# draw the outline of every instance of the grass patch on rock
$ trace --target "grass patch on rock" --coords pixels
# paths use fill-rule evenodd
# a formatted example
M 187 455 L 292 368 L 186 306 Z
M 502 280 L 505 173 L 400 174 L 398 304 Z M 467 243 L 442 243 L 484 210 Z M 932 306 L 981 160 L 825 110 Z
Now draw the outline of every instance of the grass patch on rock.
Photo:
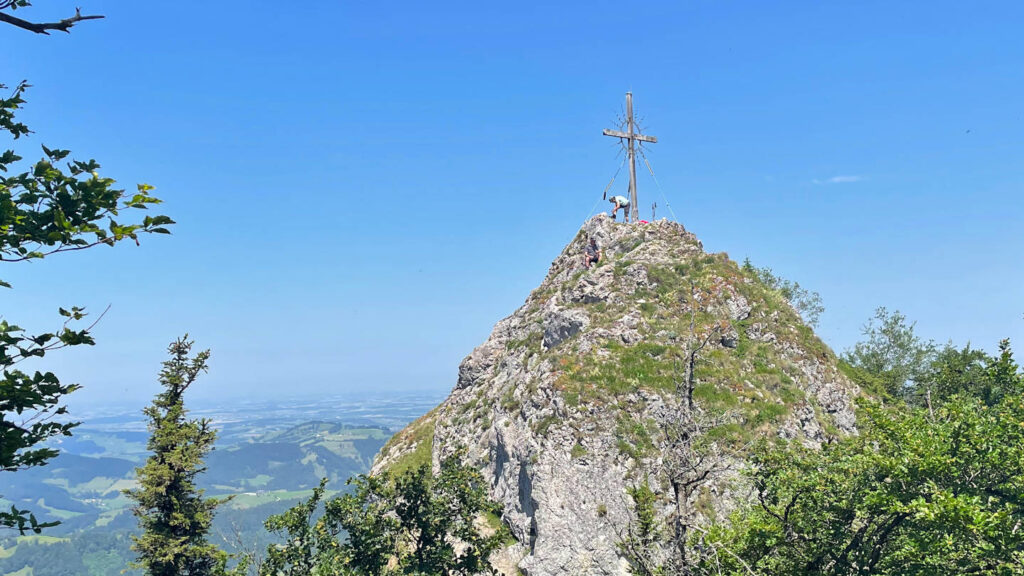
M 388 471 L 397 475 L 431 462 L 437 410 L 436 407 L 391 438 L 381 451 L 382 455 L 390 453 L 396 449 L 405 451 L 388 466 Z

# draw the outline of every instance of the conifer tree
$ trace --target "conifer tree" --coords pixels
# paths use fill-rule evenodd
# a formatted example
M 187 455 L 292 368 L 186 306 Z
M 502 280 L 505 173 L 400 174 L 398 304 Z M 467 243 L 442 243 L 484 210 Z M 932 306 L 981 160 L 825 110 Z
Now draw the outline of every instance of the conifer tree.
M 164 362 L 158 379 L 165 389 L 155 397 L 153 404 L 145 409 L 150 433 L 148 448 L 152 453 L 143 467 L 136 469 L 139 487 L 125 492 L 136 502 L 132 512 L 138 517 L 142 535 L 134 538 L 133 550 L 139 555 L 134 567 L 143 568 L 148 576 L 203 576 L 224 574 L 228 555 L 207 541 L 215 509 L 223 500 L 204 497 L 204 491 L 196 487 L 195 478 L 205 470 L 203 458 L 213 447 L 216 435 L 208 419 L 188 419 L 182 396 L 201 373 L 207 371 L 208 349 L 190 357 L 193 342 L 186 336 L 169 345 L 170 360 Z

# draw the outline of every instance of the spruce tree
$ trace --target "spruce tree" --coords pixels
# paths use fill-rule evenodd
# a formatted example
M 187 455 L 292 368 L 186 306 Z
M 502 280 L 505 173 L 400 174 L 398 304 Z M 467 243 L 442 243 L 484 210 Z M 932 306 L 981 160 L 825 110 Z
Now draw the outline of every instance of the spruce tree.
M 207 538 L 216 506 L 224 500 L 204 497 L 204 491 L 196 487 L 195 478 L 205 470 L 203 458 L 213 447 L 216 435 L 208 419 L 188 419 L 182 395 L 207 368 L 208 350 L 190 356 L 192 344 L 186 336 L 169 345 L 170 360 L 164 362 L 158 378 L 164 389 L 144 411 L 149 420 L 148 448 L 152 453 L 143 467 L 136 469 L 139 487 L 125 492 L 136 503 L 132 511 L 139 520 L 142 535 L 134 538 L 133 550 L 139 555 L 134 567 L 143 568 L 148 576 L 205 576 L 225 573 L 227 554 L 208 542 Z

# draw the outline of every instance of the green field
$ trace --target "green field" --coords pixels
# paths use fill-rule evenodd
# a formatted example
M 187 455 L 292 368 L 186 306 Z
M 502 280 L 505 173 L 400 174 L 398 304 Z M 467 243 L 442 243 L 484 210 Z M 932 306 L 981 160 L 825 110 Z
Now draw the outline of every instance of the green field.
M 305 490 L 289 491 L 283 490 L 264 492 L 250 492 L 232 495 L 232 500 L 226 505 L 233 509 L 244 510 L 270 503 L 279 502 L 286 502 L 307 499 L 312 495 L 313 490 Z M 339 492 L 335 490 L 324 491 L 327 498 Z
M 145 446 L 138 432 L 83 431 L 61 445 L 62 454 L 46 466 L 0 476 L 1 505 L 33 509 L 40 521 L 61 521 L 62 525 L 47 530 L 47 535 L 0 539 L 0 576 L 24 575 L 41 576 L 104 576 L 121 573 L 131 558 L 129 535 L 136 525 L 130 510 L 131 502 L 122 492 L 135 486 L 134 469 L 141 464 Z M 250 547 L 265 547 L 272 537 L 262 527 L 267 516 L 280 512 L 311 495 L 323 476 L 329 479 L 328 496 L 341 493 L 349 476 L 367 471 L 374 456 L 391 434 L 383 428 L 348 427 L 338 423 L 312 422 L 260 432 L 259 426 L 237 427 L 227 436 L 235 441 L 220 444 L 206 457 L 207 471 L 200 478 L 200 485 L 209 495 L 233 498 L 219 510 L 214 529 L 228 535 L 237 528 L 251 538 Z

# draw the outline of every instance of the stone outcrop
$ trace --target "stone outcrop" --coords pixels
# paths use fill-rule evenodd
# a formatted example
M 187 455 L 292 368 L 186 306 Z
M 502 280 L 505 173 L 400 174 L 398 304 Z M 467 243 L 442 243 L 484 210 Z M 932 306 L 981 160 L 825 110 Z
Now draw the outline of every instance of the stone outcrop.
M 628 488 L 647 482 L 658 494 L 662 514 L 667 516 L 675 505 L 665 482 L 664 427 L 678 417 L 680 366 L 685 353 L 698 336 L 715 335 L 699 357 L 693 394 L 700 414 L 724 414 L 732 425 L 718 442 L 741 445 L 757 435 L 774 435 L 816 445 L 833 435 L 855 433 L 852 399 L 859 391 L 839 372 L 834 354 L 816 337 L 784 299 L 722 254 L 706 254 L 697 238 L 677 223 L 616 224 L 601 214 L 589 221 L 553 263 L 545 280 L 512 315 L 497 323 L 489 338 L 462 362 L 454 391 L 438 408 L 397 435 L 379 456 L 373 471 L 431 461 L 434 465 L 460 447 L 489 482 L 490 496 L 504 505 L 503 518 L 518 542 L 496 556 L 493 563 L 505 573 L 552 576 L 579 574 L 620 575 L 629 573 L 617 545 L 634 515 Z M 690 506 L 703 521 L 726 515 L 747 492 L 734 469 L 714 477 Z M 595 237 L 605 253 L 601 264 L 587 271 L 582 265 L 582 251 L 588 237 Z

